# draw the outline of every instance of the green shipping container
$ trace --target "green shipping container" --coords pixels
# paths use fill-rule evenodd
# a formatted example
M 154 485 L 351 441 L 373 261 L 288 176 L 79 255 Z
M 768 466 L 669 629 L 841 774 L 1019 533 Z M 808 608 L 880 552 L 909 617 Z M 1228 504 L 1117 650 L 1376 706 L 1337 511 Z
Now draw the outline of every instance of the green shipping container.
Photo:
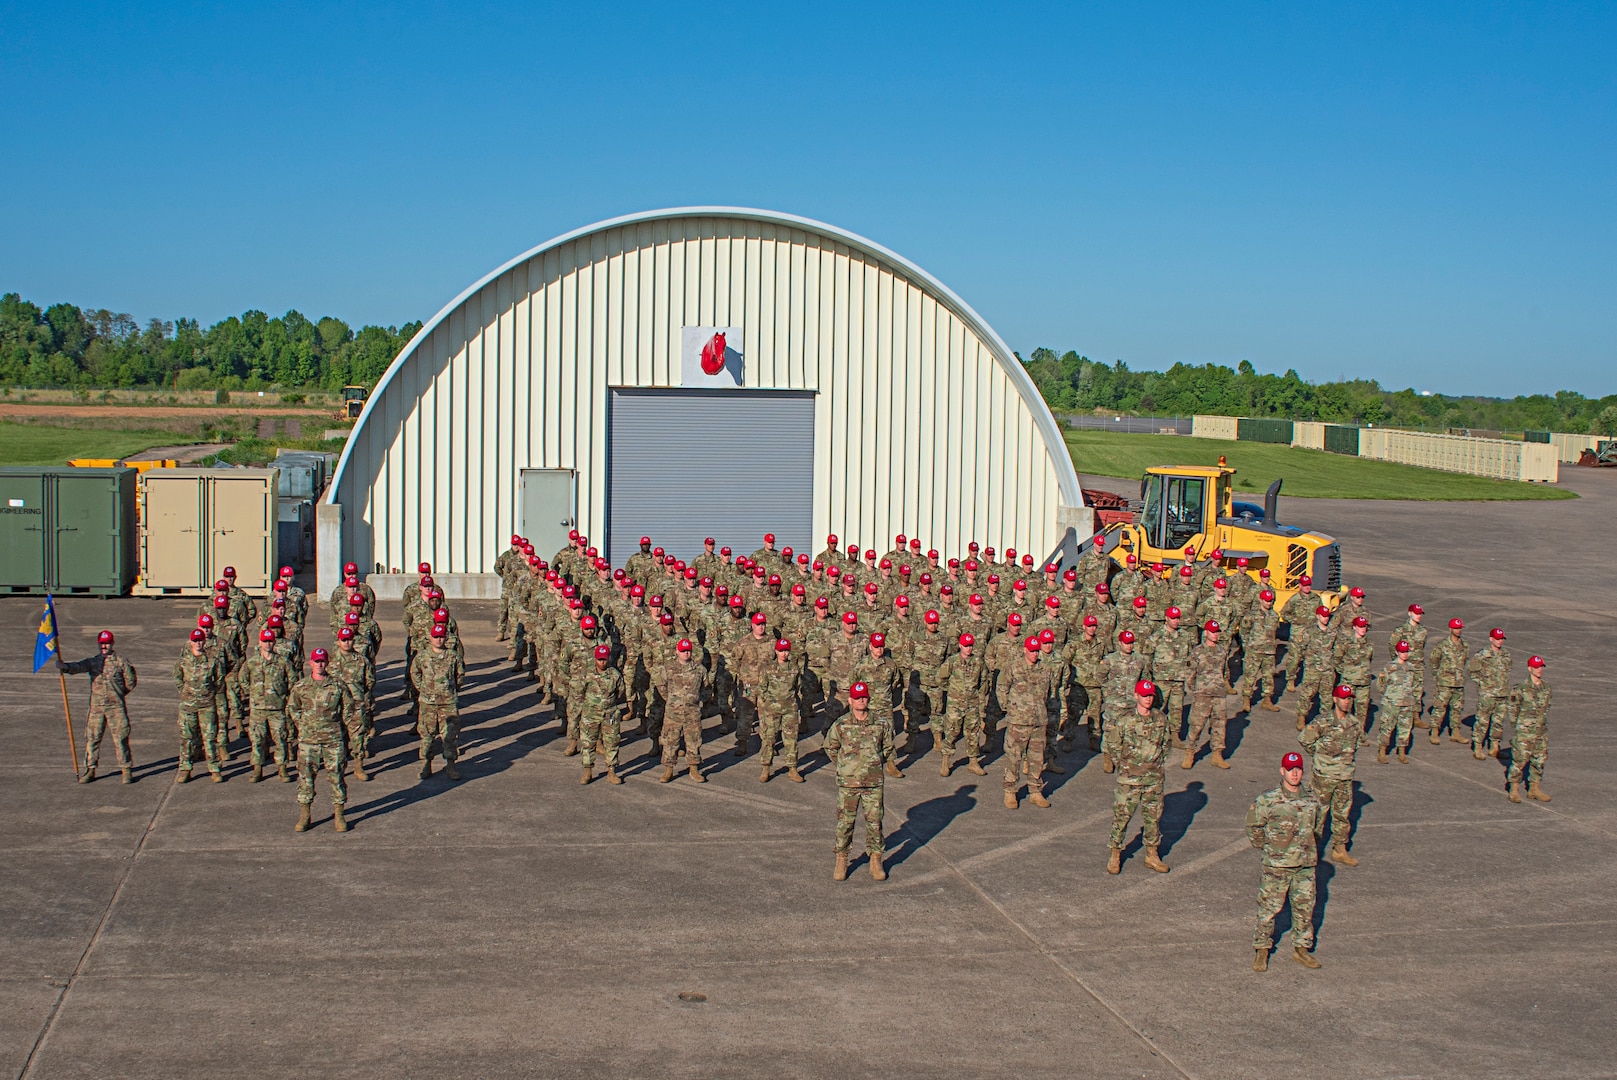
M 1353 456 L 1358 456 L 1360 448 L 1360 430 L 1357 426 L 1337 425 L 1326 425 L 1324 433 L 1324 449 L 1329 452 Z
M 1293 439 L 1294 429 L 1292 421 L 1266 418 L 1242 418 L 1237 421 L 1237 441 L 1250 441 L 1290 445 Z
M 46 468 L 0 467 L 0 592 L 74 594 L 112 596 L 126 594 L 133 582 L 136 569 L 135 497 L 137 472 L 128 468 Z
M 1524 434 L 1524 441 L 1531 443 L 1540 443 L 1547 444 L 1551 442 L 1551 437 L 1552 433 L 1549 431 L 1526 431 Z

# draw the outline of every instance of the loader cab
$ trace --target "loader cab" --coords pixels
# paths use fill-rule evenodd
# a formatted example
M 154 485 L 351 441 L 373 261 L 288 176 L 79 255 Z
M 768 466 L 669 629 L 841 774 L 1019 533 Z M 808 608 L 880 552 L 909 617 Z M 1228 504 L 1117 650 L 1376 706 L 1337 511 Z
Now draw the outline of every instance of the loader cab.
M 1188 545 L 1201 546 L 1199 541 L 1211 528 L 1216 528 L 1218 518 L 1232 516 L 1230 475 L 1235 471 L 1227 467 L 1174 467 L 1149 469 L 1141 483 L 1141 511 L 1137 520 L 1144 547 L 1166 553 L 1179 553 Z
M 342 392 L 346 417 L 350 419 L 357 419 L 362 411 L 369 392 L 366 387 L 357 385 L 348 385 L 343 387 Z

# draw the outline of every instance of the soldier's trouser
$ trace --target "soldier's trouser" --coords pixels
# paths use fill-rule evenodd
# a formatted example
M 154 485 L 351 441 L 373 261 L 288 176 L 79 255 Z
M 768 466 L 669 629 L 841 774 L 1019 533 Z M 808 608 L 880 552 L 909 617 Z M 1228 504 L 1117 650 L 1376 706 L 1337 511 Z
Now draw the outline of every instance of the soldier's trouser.
M 413 636 L 407 632 L 405 636 L 404 649 L 405 653 L 404 672 L 404 696 L 412 702 L 416 702 L 418 697 L 413 678 L 413 657 L 414 653 Z
M 1243 664 L 1243 679 L 1238 691 L 1244 700 L 1250 701 L 1254 689 L 1258 690 L 1262 701 L 1272 701 L 1276 691 L 1283 688 L 1277 678 L 1276 651 L 1272 645 L 1266 645 L 1248 654 Z
M 1187 745 L 1192 748 L 1198 747 L 1204 730 L 1208 732 L 1209 748 L 1215 754 L 1221 754 L 1225 748 L 1227 717 L 1226 701 L 1223 692 L 1219 691 L 1211 693 L 1199 693 L 1193 696 L 1190 717 L 1190 734 Z
M 754 699 L 744 695 L 738 686 L 733 705 L 734 719 L 734 728 L 737 746 L 744 749 L 749 746 L 751 736 L 758 719 L 758 708 Z
M 1410 745 L 1415 708 L 1413 700 L 1391 701 L 1384 699 L 1378 704 L 1376 733 L 1376 745 L 1381 749 L 1407 750 Z
M 1369 731 L 1369 713 L 1371 702 L 1370 685 L 1349 684 L 1354 692 L 1354 712 L 1358 719 L 1361 730 Z
M 300 745 L 299 764 L 300 781 L 297 796 L 298 803 L 305 805 L 313 804 L 315 792 L 315 773 L 322 768 L 326 770 L 331 790 L 332 805 L 340 808 L 346 804 L 346 789 L 343 776 L 345 758 L 343 746 L 338 742 L 326 742 L 312 743 L 305 741 Z
M 586 769 L 592 767 L 596 742 L 600 741 L 604 749 L 605 764 L 614 769 L 618 761 L 621 732 L 621 718 L 616 712 L 607 717 L 586 716 L 581 719 L 581 742 L 582 764 Z
M 107 705 L 98 704 L 92 705 L 88 720 L 85 750 L 85 764 L 90 771 L 97 767 L 101 742 L 110 725 L 114 745 L 120 767 L 125 769 L 133 767 L 129 741 L 130 735 L 130 723 L 125 706 L 121 702 Z
M 727 725 L 733 725 L 735 714 L 736 681 L 727 668 L 720 667 L 715 673 L 713 702 L 720 716 L 724 718 Z
M 653 742 L 661 741 L 666 721 L 666 702 L 660 690 L 654 686 L 649 689 L 646 704 L 645 723 L 648 736 Z M 669 736 L 677 740 L 677 731 Z
M 838 799 L 835 853 L 849 853 L 856 819 L 862 811 L 865 825 L 866 852 L 871 855 L 884 854 L 884 841 L 882 823 L 884 808 L 884 789 L 880 786 L 864 788 L 846 787 L 839 785 L 837 791 Z
M 1103 702 L 1103 728 L 1101 740 L 1101 752 L 1116 758 L 1115 738 L 1113 734 L 1115 718 L 1123 716 L 1133 707 L 1132 702 L 1118 700 Z
M 912 734 L 917 733 L 922 725 L 932 728 L 933 706 L 933 695 L 939 692 L 934 688 L 919 686 L 910 686 L 905 692 L 906 730 Z
M 1098 750 L 1100 746 L 1102 719 L 1103 688 L 1098 685 L 1090 685 L 1078 684 L 1078 690 L 1082 697 L 1081 707 L 1085 721 L 1090 729 L 1088 739 L 1091 750 Z
M 769 708 L 760 711 L 761 764 L 767 766 L 772 762 L 775 743 L 778 737 L 783 747 L 782 756 L 788 768 L 795 768 L 797 761 L 798 729 L 799 715 L 795 708 L 779 711 Z
M 1181 733 L 1185 715 L 1185 685 L 1183 680 L 1159 680 L 1157 684 L 1159 692 L 1163 700 L 1168 722 L 1168 733 L 1171 741 L 1176 743 L 1182 738 Z M 1190 722 L 1194 725 L 1194 716 Z
M 1045 755 L 1045 725 L 1008 725 L 1004 738 L 1004 786 L 1007 792 L 1015 792 L 1021 784 L 1024 765 L 1030 793 L 1042 793 L 1042 777 Z
M 352 711 L 351 715 L 345 718 L 345 725 L 348 735 L 349 758 L 362 766 L 368 755 L 368 743 L 373 727 L 373 720 L 369 710 L 361 708 Z
M 1473 723 L 1472 739 L 1473 747 L 1479 750 L 1483 748 L 1484 744 L 1490 742 L 1497 748 L 1502 740 L 1504 720 L 1508 705 L 1508 696 L 1481 695 Z
M 805 673 L 804 688 L 800 699 L 803 719 L 806 724 L 811 720 L 815 704 L 822 699 L 826 692 L 826 676 L 812 667 L 807 669 Z
M 450 705 L 444 704 L 420 703 L 417 724 L 419 735 L 419 760 L 430 763 L 435 753 L 434 742 L 441 744 L 441 752 L 446 762 L 453 763 L 458 760 L 458 716 Z
M 511 621 L 510 616 L 511 605 L 510 598 L 502 592 L 499 613 L 497 621 L 497 636 L 501 638 L 505 637 L 509 630 Z
M 1147 847 L 1158 847 L 1161 838 L 1160 827 L 1164 797 L 1164 780 L 1160 776 L 1136 778 L 1119 776 L 1114 792 L 1114 813 L 1109 847 L 1123 848 L 1131 819 L 1138 808 L 1142 818 L 1142 843 Z
M 1431 730 L 1434 737 L 1439 735 L 1446 721 L 1452 734 L 1457 735 L 1460 731 L 1464 707 L 1465 690 L 1463 686 L 1452 687 L 1439 685 L 1435 689 L 1434 701 L 1431 722 Z
M 181 745 L 178 757 L 178 766 L 181 772 L 189 772 L 192 767 L 195 751 L 200 750 L 211 772 L 218 774 L 221 770 L 219 761 L 220 755 L 213 750 L 217 745 L 220 726 L 218 715 L 212 704 L 206 706 L 192 707 L 182 706 L 179 711 L 179 724 Z
M 649 714 L 650 676 L 641 656 L 637 655 L 630 659 L 626 658 L 626 670 L 632 673 L 628 681 L 629 697 L 629 715 L 642 721 L 649 728 Z
M 1527 782 L 1542 782 L 1544 768 L 1547 757 L 1547 736 L 1542 734 L 1534 735 L 1524 735 L 1518 732 L 1512 742 L 1510 767 L 1507 773 L 1507 781 L 1512 784 Z
M 1329 811 L 1331 826 L 1330 846 L 1345 848 L 1349 840 L 1351 826 L 1349 818 L 1352 804 L 1353 783 L 1352 779 L 1340 780 L 1320 778 L 1316 773 L 1311 779 L 1311 785 L 1318 802 Z
M 251 746 L 251 763 L 257 766 L 263 766 L 273 759 L 276 764 L 286 764 L 294 761 L 289 754 L 289 721 L 285 711 L 251 710 L 249 722 L 249 735 Z
M 1332 684 L 1334 672 L 1327 670 L 1316 670 L 1310 665 L 1305 667 L 1303 676 L 1297 688 L 1298 694 L 1296 712 L 1298 720 L 1306 722 L 1317 700 L 1323 706 L 1328 702 L 1333 689 Z
M 1258 912 L 1253 941 L 1254 949 L 1267 951 L 1273 944 L 1275 918 L 1289 897 L 1291 910 L 1291 940 L 1294 946 L 1308 950 L 1314 946 L 1315 866 L 1289 868 L 1264 866 L 1262 870 L 1258 900 Z
M 690 706 L 684 711 L 677 710 L 665 712 L 662 720 L 661 757 L 662 763 L 670 769 L 676 766 L 682 738 L 688 766 L 699 766 L 701 760 L 700 751 L 702 736 L 700 707 Z

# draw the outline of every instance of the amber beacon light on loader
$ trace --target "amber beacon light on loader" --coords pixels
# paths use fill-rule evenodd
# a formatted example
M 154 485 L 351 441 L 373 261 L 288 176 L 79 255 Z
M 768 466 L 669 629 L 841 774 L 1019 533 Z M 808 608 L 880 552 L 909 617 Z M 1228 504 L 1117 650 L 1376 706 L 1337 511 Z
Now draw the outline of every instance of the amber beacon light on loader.
M 1343 594 L 1340 546 L 1333 537 L 1278 522 L 1278 502 L 1282 481 L 1276 480 L 1267 490 L 1263 506 L 1234 501 L 1233 469 L 1221 455 L 1217 466 L 1156 466 L 1147 469 L 1141 483 L 1139 502 L 1131 502 L 1128 513 L 1105 515 L 1111 519 L 1104 532 L 1104 550 L 1120 566 L 1133 554 L 1140 566 L 1176 567 L 1186 563 L 1186 548 L 1194 548 L 1194 560 L 1202 563 L 1221 551 L 1220 565 L 1227 575 L 1239 572 L 1238 559 L 1248 559 L 1247 573 L 1256 581 L 1267 567 L 1277 609 L 1298 592 L 1300 579 L 1307 574 L 1324 604 L 1335 609 Z

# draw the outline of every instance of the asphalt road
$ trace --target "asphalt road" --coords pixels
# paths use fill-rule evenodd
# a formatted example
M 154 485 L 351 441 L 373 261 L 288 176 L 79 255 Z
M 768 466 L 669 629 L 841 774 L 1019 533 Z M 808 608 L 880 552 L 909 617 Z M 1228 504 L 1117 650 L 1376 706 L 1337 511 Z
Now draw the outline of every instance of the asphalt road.
M 455 605 L 470 650 L 462 784 L 419 780 L 398 694 L 397 605 L 384 605 L 384 713 L 376 779 L 350 785 L 350 834 L 333 832 L 322 778 L 314 832 L 296 835 L 294 785 L 248 783 L 240 751 L 225 784 L 173 785 L 175 692 L 167 675 L 196 602 L 61 600 L 67 655 L 88 655 L 97 629 L 110 627 L 144 679 L 132 702 L 139 783 L 120 786 L 109 745 L 96 784 L 73 784 L 56 679 L 29 673 L 38 602 L 1 599 L 0 651 L 12 676 L 0 692 L 0 1073 L 29 1077 L 356 1076 L 1273 1076 L 1316 1070 L 1343 1077 L 1612 1076 L 1617 1055 L 1611 976 L 1617 945 L 1609 899 L 1617 885 L 1617 803 L 1611 792 L 1614 621 L 1607 555 L 1617 501 L 1617 473 L 1563 470 L 1585 499 L 1551 503 L 1460 504 L 1281 500 L 1281 519 L 1335 534 L 1382 627 L 1419 599 L 1435 626 L 1461 615 L 1475 647 L 1492 624 L 1506 628 L 1520 678 L 1530 652 L 1545 654 L 1555 694 L 1545 804 L 1508 804 L 1499 763 L 1417 738 L 1407 766 L 1360 758 L 1354 869 L 1320 866 L 1319 971 L 1307 972 L 1278 951 L 1266 975 L 1249 970 L 1258 862 L 1241 820 L 1296 739 L 1289 711 L 1232 721 L 1232 770 L 1169 768 L 1164 876 L 1146 871 L 1133 841 L 1121 877 L 1104 873 L 1112 784 L 1089 759 L 1051 786 L 1052 810 L 1001 808 L 998 775 L 939 777 L 932 758 L 886 789 L 891 880 L 831 882 L 834 784 L 816 753 L 807 784 L 758 783 L 756 757 L 737 762 L 710 727 L 711 783 L 658 785 L 642 741 L 628 746 L 628 783 L 582 787 L 550 715 L 496 657 L 490 604 Z M 74 716 L 83 720 L 87 681 L 70 682 Z

